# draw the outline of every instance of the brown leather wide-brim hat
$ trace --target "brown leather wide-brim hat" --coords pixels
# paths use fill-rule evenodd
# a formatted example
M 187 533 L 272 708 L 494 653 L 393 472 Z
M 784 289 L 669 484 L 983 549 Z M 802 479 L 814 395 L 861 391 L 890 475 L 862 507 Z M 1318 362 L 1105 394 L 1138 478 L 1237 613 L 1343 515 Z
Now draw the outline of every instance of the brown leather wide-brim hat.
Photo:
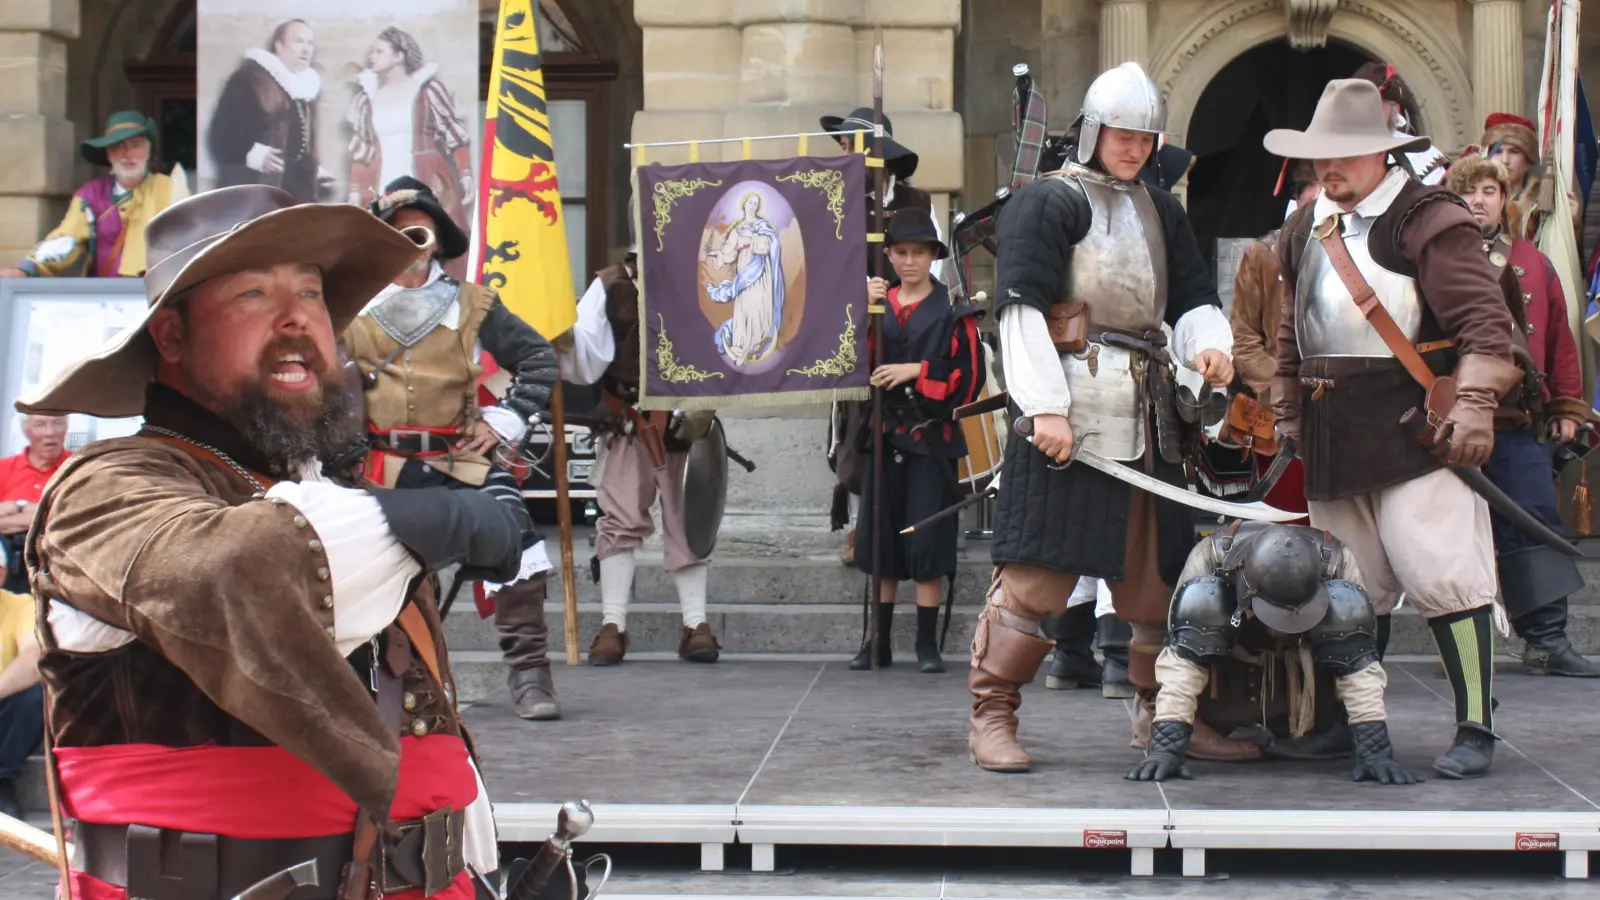
M 1432 142 L 1425 136 L 1394 135 L 1389 127 L 1382 97 L 1377 87 L 1365 79 L 1339 79 L 1328 82 L 1307 130 L 1273 129 L 1264 138 L 1265 149 L 1277 156 L 1309 160 L 1346 158 L 1386 152 L 1413 152 L 1428 149 Z
M 79 413 L 107 418 L 133 417 L 143 413 L 146 389 L 156 373 L 157 351 L 146 326 L 155 311 L 208 280 L 237 272 L 291 262 L 316 266 L 323 275 L 323 292 L 335 334 L 341 333 L 363 307 L 417 258 L 423 232 L 400 233 L 358 206 L 343 204 L 300 204 L 283 190 L 261 184 L 216 189 L 186 198 L 152 218 L 145 229 L 149 267 L 143 275 L 149 308 L 145 316 L 92 355 L 72 365 L 37 396 L 18 399 L 14 407 L 25 414 L 56 415 Z

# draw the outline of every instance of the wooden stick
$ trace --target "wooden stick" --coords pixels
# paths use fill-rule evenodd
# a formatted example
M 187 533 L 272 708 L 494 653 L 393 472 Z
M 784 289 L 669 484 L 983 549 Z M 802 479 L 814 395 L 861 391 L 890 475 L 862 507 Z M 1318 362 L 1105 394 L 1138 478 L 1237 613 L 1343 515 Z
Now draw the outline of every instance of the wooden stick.
M 551 403 L 553 420 L 557 514 L 559 531 L 562 583 L 563 588 L 566 661 L 570 667 L 580 664 L 578 613 L 572 530 L 573 526 L 569 491 L 563 384 L 558 380 L 554 386 Z
M 883 482 L 884 452 L 884 389 L 874 383 L 872 390 L 871 426 L 872 432 L 872 496 L 862 498 L 863 503 L 870 503 L 872 526 L 869 589 L 871 636 L 870 658 L 872 671 L 878 671 L 885 661 L 880 658 L 879 646 L 885 624 L 882 614 L 880 588 L 884 573 L 884 489 Z M 875 32 L 873 64 L 874 137 L 872 147 L 873 156 L 881 162 L 884 156 L 883 133 L 883 54 L 882 27 Z M 887 302 L 874 304 L 879 310 L 870 313 L 871 352 L 869 356 L 869 371 L 875 370 L 883 357 L 883 311 Z M 886 168 L 880 165 L 873 170 L 874 184 L 873 234 L 882 235 L 885 229 L 884 197 L 886 184 Z M 868 243 L 874 277 L 885 277 L 887 260 L 880 244 Z
M 0 847 L 20 853 L 42 863 L 55 867 L 60 868 L 60 858 L 56 839 L 53 835 L 10 816 L 0 813 Z

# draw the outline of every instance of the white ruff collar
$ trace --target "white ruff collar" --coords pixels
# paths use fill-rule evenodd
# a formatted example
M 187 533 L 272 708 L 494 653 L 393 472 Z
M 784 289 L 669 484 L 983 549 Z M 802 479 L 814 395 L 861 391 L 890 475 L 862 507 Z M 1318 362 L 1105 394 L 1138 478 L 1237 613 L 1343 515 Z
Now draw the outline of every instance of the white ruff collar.
M 299 101 L 311 101 L 316 99 L 320 92 L 321 85 L 320 76 L 313 68 L 308 68 L 298 73 L 291 72 L 277 56 L 260 48 L 250 48 L 245 51 L 245 57 L 263 68 L 292 99 Z

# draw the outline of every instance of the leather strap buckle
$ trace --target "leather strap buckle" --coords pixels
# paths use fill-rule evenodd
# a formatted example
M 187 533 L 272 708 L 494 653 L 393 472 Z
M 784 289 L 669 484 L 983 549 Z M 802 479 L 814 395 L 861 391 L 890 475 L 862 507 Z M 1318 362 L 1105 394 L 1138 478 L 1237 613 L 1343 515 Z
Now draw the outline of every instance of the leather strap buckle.
M 1331 236 L 1340 225 L 1341 217 L 1337 214 L 1331 215 L 1316 226 L 1313 231 L 1314 236 L 1319 240 L 1325 240 Z
M 385 894 L 421 889 L 425 896 L 431 896 L 445 889 L 465 867 L 464 852 L 464 815 L 456 812 L 450 807 L 444 807 L 418 820 L 399 824 L 397 838 L 381 841 L 381 890 Z

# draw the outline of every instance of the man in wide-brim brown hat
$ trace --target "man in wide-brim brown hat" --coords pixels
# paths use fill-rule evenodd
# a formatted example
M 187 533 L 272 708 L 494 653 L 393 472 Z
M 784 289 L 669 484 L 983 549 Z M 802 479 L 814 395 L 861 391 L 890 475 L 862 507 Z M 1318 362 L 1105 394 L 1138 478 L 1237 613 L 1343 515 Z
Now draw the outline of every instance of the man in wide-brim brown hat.
M 1457 730 L 1453 746 L 1433 764 L 1443 776 L 1459 778 L 1482 776 L 1492 763 L 1494 740 L 1491 701 L 1493 606 L 1498 588 L 1488 507 L 1445 466 L 1481 466 L 1494 447 L 1496 410 L 1523 377 L 1511 354 L 1516 336 L 1507 292 L 1483 254 L 1478 224 L 1461 200 L 1448 192 L 1417 183 L 1393 161 L 1396 154 L 1427 146 L 1428 138 L 1392 134 L 1378 89 L 1364 79 L 1330 81 L 1306 131 L 1274 129 L 1263 142 L 1274 155 L 1312 160 L 1323 195 L 1287 219 L 1277 248 L 1288 294 L 1279 328 L 1274 396 L 1281 431 L 1299 438 L 1311 524 L 1331 532 L 1353 551 L 1380 623 L 1380 649 L 1387 641 L 1389 615 L 1403 594 L 1428 619 L 1455 694 Z M 1324 755 L 1349 743 L 1341 727 L 1269 750 L 1285 756 Z M 1426 407 L 1438 419 L 1432 453 L 1400 426 L 1402 414 Z M 1437 389 L 1426 404 L 1423 380 L 1452 375 L 1458 394 L 1451 405 Z
M 137 436 L 95 443 L 72 456 L 45 491 L 25 550 L 34 594 L 49 607 L 41 618 L 42 670 L 54 697 L 51 723 L 63 804 L 76 821 L 73 884 L 79 897 L 170 897 L 174 878 L 195 896 L 231 896 L 310 857 L 327 887 L 349 874 L 340 896 L 366 896 L 369 880 L 389 897 L 471 898 L 471 867 L 496 869 L 492 816 L 455 710 L 455 694 L 428 572 L 456 561 L 503 581 L 517 573 L 522 532 L 508 506 L 477 492 L 367 490 L 330 481 L 319 466 L 361 437 L 340 372 L 334 334 L 415 258 L 419 244 L 355 206 L 300 205 L 276 187 L 242 186 L 203 193 L 172 206 L 149 222 L 148 312 L 143 321 L 67 371 L 39 396 L 17 402 L 23 412 L 145 418 Z M 169 840 L 211 848 L 169 860 Z

